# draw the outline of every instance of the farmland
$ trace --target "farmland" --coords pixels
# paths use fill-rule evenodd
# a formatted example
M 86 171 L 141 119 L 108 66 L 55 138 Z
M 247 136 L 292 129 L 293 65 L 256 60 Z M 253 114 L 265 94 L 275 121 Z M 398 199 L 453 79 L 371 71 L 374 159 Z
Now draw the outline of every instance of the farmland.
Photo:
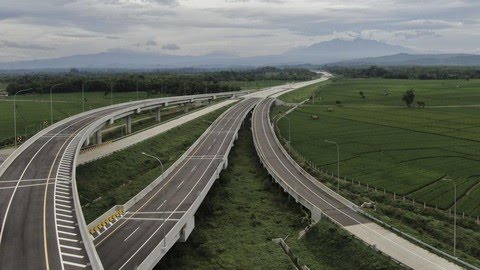
M 380 189 L 443 209 L 450 209 L 454 203 L 454 189 L 452 183 L 441 179 L 446 178 L 454 180 L 457 186 L 458 211 L 473 216 L 480 215 L 480 140 L 480 119 L 477 115 L 480 111 L 480 80 L 452 80 L 434 81 L 367 79 L 337 79 L 332 82 L 304 91 L 303 95 L 307 97 L 315 91 L 315 104 L 308 103 L 290 114 L 292 146 L 322 169 L 336 173 L 336 147 L 323 141 L 334 140 L 340 145 L 340 175 Z M 404 92 L 409 89 L 414 89 L 416 93 L 416 100 L 425 102 L 426 108 L 407 108 L 401 99 Z M 288 122 L 283 118 L 279 123 L 282 135 L 288 134 Z M 294 95 L 286 95 L 281 98 L 288 102 L 297 102 Z M 319 120 L 312 120 L 311 115 L 319 115 Z

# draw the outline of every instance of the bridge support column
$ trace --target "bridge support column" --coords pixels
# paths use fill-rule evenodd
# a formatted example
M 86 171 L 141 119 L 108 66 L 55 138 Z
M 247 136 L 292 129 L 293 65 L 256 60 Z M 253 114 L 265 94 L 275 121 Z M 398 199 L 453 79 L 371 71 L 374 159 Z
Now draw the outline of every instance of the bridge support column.
M 125 119 L 125 130 L 126 134 L 130 134 L 131 132 L 131 126 L 132 122 L 130 114 L 129 116 L 126 116 Z
M 96 132 L 95 135 L 96 140 L 95 143 L 98 144 L 102 144 L 102 134 L 101 130 L 100 130 Z
M 156 110 L 156 121 L 159 122 L 161 121 L 161 111 L 159 106 Z
M 193 230 L 195 225 L 194 218 L 193 214 L 191 217 L 192 218 L 189 218 L 186 224 L 185 224 L 180 232 L 180 236 L 179 241 L 182 242 L 186 242 L 189 236 Z
M 88 136 L 86 140 L 84 142 L 83 147 L 86 147 L 90 145 L 90 137 Z
M 187 113 L 188 113 L 189 107 L 189 103 L 184 103 L 184 112 Z

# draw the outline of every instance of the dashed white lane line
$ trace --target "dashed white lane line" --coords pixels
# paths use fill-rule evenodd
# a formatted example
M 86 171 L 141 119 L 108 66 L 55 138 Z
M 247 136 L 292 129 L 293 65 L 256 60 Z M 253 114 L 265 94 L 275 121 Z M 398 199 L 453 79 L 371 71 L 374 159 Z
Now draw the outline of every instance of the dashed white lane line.
M 166 200 L 165 200 L 159 205 L 161 206 L 158 206 L 156 210 L 158 210 L 165 204 Z
M 182 180 L 181 183 L 176 187 L 179 188 L 180 188 L 184 182 L 186 180 Z
M 192 168 L 191 172 L 193 172 L 196 168 L 197 166 L 196 165 Z
M 124 239 L 124 242 L 128 240 L 140 227 L 137 227 L 133 232 Z

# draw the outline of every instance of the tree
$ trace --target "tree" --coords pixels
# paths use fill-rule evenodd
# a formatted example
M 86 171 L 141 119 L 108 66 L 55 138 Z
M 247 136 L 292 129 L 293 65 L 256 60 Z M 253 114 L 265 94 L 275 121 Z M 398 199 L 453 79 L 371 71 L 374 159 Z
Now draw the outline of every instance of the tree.
M 404 101 L 407 106 L 408 107 L 410 108 L 414 101 L 415 97 L 415 93 L 413 89 L 411 89 L 406 91 L 405 91 L 404 95 L 403 93 L 402 101 Z
M 359 94 L 364 100 L 365 98 L 365 96 L 363 91 L 360 91 Z

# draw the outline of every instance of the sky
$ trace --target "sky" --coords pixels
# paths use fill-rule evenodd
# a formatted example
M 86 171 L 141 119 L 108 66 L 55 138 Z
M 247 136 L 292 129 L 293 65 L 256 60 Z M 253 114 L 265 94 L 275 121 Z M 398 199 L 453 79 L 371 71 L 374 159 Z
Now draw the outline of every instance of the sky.
M 422 53 L 480 53 L 480 0 L 261 0 L 40 0 L 0 0 L 0 62 L 38 59 L 123 50 L 154 53 L 184 55 L 200 55 L 212 53 L 252 56 L 282 53 L 291 49 L 337 38 L 346 39 L 365 38 L 408 47 Z

